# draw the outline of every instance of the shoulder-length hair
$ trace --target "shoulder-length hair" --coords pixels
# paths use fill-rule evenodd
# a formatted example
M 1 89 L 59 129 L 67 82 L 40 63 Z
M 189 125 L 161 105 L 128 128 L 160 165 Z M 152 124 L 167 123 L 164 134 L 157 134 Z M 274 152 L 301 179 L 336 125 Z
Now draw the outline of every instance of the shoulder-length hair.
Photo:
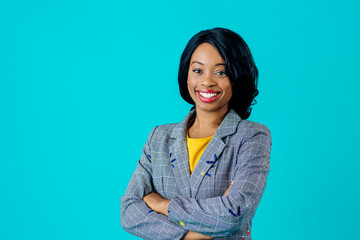
M 179 87 L 182 98 L 187 102 L 195 106 L 195 104 L 188 91 L 187 85 L 189 66 L 192 54 L 199 45 L 203 43 L 209 43 L 214 46 L 225 61 L 225 71 L 232 84 L 232 96 L 229 103 L 229 107 L 235 110 L 242 119 L 246 119 L 250 116 L 251 110 L 251 105 L 256 104 L 255 98 L 259 92 L 257 88 L 258 71 L 251 53 L 245 41 L 236 33 L 230 30 L 222 28 L 213 28 L 215 29 L 205 30 L 198 33 L 191 38 L 184 50 L 181 57 L 178 76 Z

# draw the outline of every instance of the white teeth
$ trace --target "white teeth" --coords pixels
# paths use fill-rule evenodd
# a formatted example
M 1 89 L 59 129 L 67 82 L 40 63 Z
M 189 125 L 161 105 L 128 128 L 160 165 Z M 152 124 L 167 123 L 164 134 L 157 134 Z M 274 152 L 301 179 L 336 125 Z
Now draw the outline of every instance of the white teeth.
M 200 95 L 206 98 L 211 98 L 217 95 L 217 93 L 209 93 L 199 92 Z

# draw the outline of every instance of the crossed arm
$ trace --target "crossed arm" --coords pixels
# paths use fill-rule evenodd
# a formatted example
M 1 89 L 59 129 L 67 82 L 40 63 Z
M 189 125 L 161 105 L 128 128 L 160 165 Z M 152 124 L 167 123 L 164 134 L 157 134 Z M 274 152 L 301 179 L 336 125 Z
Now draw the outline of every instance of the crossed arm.
M 155 192 L 152 192 L 144 197 L 143 200 L 147 205 L 150 208 L 156 212 L 157 212 L 166 216 L 168 216 L 168 207 L 170 203 L 171 200 L 163 197 L 159 194 Z M 212 239 L 213 237 L 208 236 L 192 231 L 188 231 L 188 232 L 184 237 L 183 239 L 186 240 L 207 239 Z M 226 196 L 232 185 L 235 181 L 234 180 L 224 194 L 224 196 Z
M 148 206 L 150 208 L 156 212 L 157 212 L 166 216 L 168 216 L 168 207 L 171 200 L 163 198 L 161 195 L 155 192 L 152 192 L 144 197 L 143 200 Z M 186 235 L 185 235 L 183 239 L 186 240 L 206 239 L 212 239 L 212 237 L 206 236 L 196 232 L 192 231 L 188 231 Z

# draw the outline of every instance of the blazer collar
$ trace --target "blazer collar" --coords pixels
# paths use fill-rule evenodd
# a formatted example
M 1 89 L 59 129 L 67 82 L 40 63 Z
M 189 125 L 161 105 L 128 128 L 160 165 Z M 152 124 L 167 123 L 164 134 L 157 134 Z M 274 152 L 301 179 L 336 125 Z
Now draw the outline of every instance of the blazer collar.
M 237 126 L 241 119 L 239 115 L 232 109 L 230 109 L 228 113 L 226 115 L 219 127 L 215 135 L 220 138 L 223 138 L 236 132 Z M 174 129 L 171 134 L 171 138 L 182 139 L 186 138 L 187 127 L 190 120 L 195 117 L 196 113 L 196 111 L 192 109 L 182 121 L 175 125 Z

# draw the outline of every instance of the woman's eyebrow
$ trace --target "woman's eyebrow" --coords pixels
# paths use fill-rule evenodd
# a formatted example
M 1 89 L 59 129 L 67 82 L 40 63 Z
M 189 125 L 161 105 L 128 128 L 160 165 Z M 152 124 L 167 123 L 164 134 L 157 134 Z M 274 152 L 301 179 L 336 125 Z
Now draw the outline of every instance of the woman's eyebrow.
M 191 64 L 191 65 L 195 63 L 197 63 L 201 65 L 205 65 L 204 64 L 198 61 L 193 61 Z

